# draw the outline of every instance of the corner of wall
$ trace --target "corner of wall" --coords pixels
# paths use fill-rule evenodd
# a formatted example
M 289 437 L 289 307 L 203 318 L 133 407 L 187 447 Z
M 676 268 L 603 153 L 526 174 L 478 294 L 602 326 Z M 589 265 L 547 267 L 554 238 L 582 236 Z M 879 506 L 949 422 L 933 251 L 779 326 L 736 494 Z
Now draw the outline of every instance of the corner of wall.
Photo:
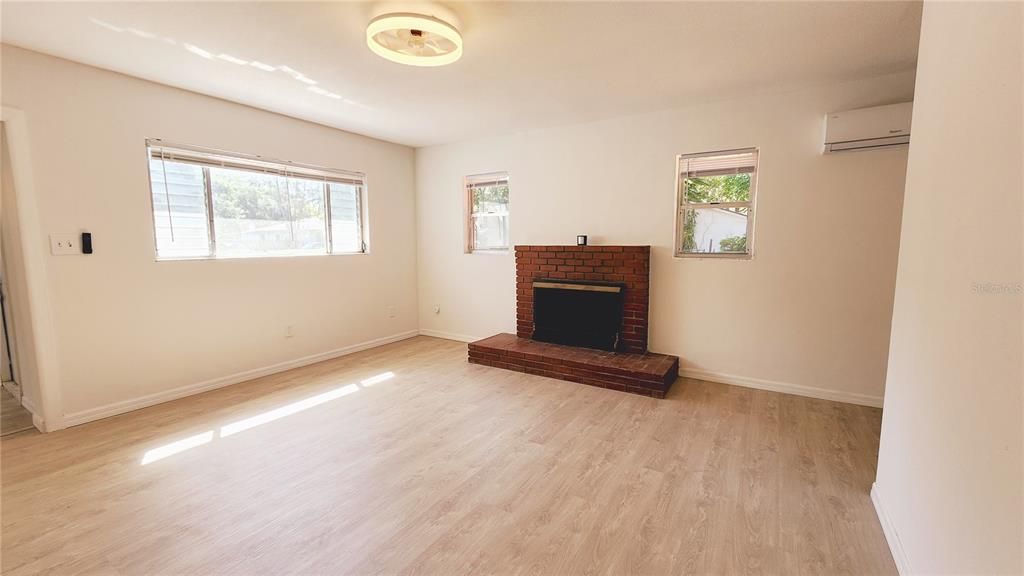
M 895 527 L 888 515 L 884 505 L 884 501 L 879 484 L 876 482 L 872 484 L 870 496 L 887 542 L 890 549 L 893 560 L 900 575 L 908 575 L 912 573 L 904 550 Z

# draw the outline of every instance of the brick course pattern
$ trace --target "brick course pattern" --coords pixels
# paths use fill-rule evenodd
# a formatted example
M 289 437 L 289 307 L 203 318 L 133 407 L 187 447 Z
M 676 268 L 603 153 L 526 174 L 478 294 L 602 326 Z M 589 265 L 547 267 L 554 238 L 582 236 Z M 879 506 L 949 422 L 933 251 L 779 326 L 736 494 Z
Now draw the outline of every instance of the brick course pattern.
M 470 363 L 478 364 L 570 381 L 663 399 L 678 375 L 678 357 L 652 353 L 638 354 L 606 351 L 535 341 L 504 333 L 469 344 L 468 359 Z
M 538 278 L 620 282 L 625 284 L 623 324 L 619 347 L 620 352 L 647 353 L 648 337 L 650 246 L 549 246 L 515 245 L 517 304 L 517 336 L 530 339 L 533 332 L 533 281 Z

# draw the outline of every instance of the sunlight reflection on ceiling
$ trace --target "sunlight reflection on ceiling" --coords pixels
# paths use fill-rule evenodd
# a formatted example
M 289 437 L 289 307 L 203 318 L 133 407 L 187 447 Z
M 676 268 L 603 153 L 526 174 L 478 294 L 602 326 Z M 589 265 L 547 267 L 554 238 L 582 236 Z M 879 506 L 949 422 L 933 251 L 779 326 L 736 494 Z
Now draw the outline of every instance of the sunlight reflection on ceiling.
M 230 54 L 222 53 L 215 54 L 211 51 L 191 43 L 182 42 L 181 46 L 190 53 L 207 60 L 218 60 L 241 66 L 249 66 L 267 72 L 281 72 L 307 87 L 307 90 L 314 94 L 336 100 L 340 100 L 346 104 L 372 110 L 372 107 L 357 101 L 346 98 L 336 93 L 318 86 L 318 82 L 299 71 L 286 65 L 279 65 L 275 66 L 254 60 L 250 61 Z M 176 40 L 134 28 L 119 26 L 90 16 L 89 20 L 94 24 L 107 30 L 119 33 L 129 33 L 137 37 L 149 40 L 154 40 L 158 39 L 169 45 L 179 45 Z

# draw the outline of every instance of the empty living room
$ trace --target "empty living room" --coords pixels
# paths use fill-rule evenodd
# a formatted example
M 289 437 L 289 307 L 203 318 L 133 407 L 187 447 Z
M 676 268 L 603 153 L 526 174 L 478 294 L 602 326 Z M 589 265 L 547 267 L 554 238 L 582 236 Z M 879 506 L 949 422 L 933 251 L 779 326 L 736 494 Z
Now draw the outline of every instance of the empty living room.
M 3 2 L 0 7 L 0 569 L 4 576 L 295 575 L 1024 575 L 1024 1 L 951 1 L 259 2 Z

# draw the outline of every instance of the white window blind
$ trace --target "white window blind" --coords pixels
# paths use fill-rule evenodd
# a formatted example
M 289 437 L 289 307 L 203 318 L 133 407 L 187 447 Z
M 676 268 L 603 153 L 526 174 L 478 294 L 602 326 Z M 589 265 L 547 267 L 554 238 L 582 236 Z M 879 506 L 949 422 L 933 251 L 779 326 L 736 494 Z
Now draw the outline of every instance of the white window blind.
M 312 255 L 365 252 L 363 197 L 366 177 L 362 174 L 215 150 L 166 144 L 158 140 L 148 140 L 148 147 L 155 243 L 158 259 Z
M 679 162 L 680 174 L 682 178 L 692 178 L 728 175 L 754 172 L 757 160 L 757 153 L 756 148 L 732 152 L 720 153 L 714 155 L 696 154 L 680 156 Z
M 160 158 L 151 158 L 149 163 L 155 240 L 159 257 L 174 258 L 211 256 L 209 218 L 207 207 L 204 169 L 200 166 L 167 162 Z
M 286 161 L 265 159 L 259 156 L 177 145 L 166 145 L 158 140 L 148 140 L 147 144 L 152 158 L 158 158 L 167 161 L 252 171 L 288 177 L 294 176 L 353 185 L 363 185 L 365 178 L 364 173 L 325 168 Z
M 496 173 L 494 174 L 474 175 L 466 177 L 466 183 L 468 187 L 506 186 L 508 185 L 508 175 L 504 173 Z

